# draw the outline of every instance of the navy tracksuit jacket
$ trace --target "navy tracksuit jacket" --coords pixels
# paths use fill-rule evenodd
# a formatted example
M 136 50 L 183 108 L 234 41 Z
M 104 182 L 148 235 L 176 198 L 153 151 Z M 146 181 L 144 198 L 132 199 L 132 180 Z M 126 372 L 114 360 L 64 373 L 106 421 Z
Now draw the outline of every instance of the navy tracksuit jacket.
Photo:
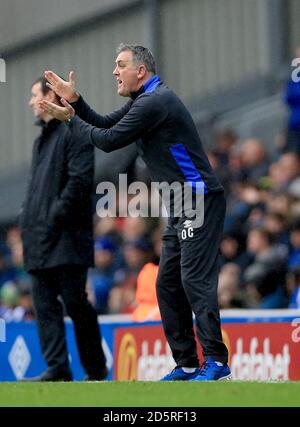
M 185 225 L 186 217 L 171 217 L 163 237 L 163 246 L 157 285 L 157 292 L 164 330 L 174 358 L 178 366 L 192 367 L 199 365 L 193 328 L 192 311 L 195 315 L 197 335 L 202 347 L 204 358 L 211 356 L 217 361 L 227 362 L 227 350 L 222 341 L 217 296 L 218 269 L 217 260 L 225 213 L 225 201 L 222 187 L 213 172 L 202 146 L 197 130 L 190 114 L 176 94 L 160 81 L 158 76 L 153 76 L 137 93 L 133 93 L 130 100 L 120 109 L 104 116 L 97 114 L 85 103 L 81 96 L 75 105 L 76 116 L 70 120 L 70 128 L 74 135 L 92 143 L 98 148 L 106 152 L 114 151 L 136 141 L 141 155 L 148 167 L 151 179 L 156 182 L 188 182 L 192 184 L 201 183 L 204 190 L 204 223 L 200 228 L 190 229 Z

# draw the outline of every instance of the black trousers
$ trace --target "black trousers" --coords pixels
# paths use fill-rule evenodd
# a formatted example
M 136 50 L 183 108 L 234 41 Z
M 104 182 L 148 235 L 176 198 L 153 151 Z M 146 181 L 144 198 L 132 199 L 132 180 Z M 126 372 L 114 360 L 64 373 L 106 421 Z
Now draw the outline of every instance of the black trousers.
M 222 340 L 217 294 L 218 276 L 218 264 L 219 246 L 223 229 L 226 206 L 223 192 L 206 195 L 204 199 L 204 221 L 202 226 L 189 231 L 184 223 L 187 219 L 186 217 L 176 218 L 169 218 L 169 222 L 163 236 L 163 244 L 157 283 L 157 294 L 164 331 L 175 361 L 178 366 L 193 367 L 200 366 L 196 350 L 196 344 L 193 326 L 193 312 L 195 316 L 197 336 L 201 345 L 204 358 L 211 356 L 217 361 L 228 363 L 228 351 Z
M 105 357 L 101 343 L 101 333 L 98 325 L 96 312 L 87 299 L 87 295 L 85 290 L 87 275 L 87 269 L 84 267 L 67 265 L 54 268 L 41 270 L 31 273 L 33 280 L 33 285 L 32 292 L 38 330 L 43 355 L 48 365 L 48 371 L 52 374 L 70 371 L 66 341 L 65 328 L 63 318 L 64 315 L 63 306 L 57 296 L 61 296 L 67 313 L 73 321 L 78 350 L 81 362 L 85 370 L 88 375 L 96 375 L 102 370 L 105 365 Z

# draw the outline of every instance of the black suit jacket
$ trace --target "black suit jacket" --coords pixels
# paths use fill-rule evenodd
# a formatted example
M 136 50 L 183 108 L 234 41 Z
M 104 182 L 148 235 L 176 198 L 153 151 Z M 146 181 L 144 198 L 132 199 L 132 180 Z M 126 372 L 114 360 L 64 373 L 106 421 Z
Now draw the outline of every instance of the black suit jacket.
M 52 120 L 47 124 L 43 123 L 41 133 L 34 143 L 30 178 L 26 195 L 20 217 L 20 222 L 24 253 L 24 263 L 27 271 L 31 271 L 63 265 L 76 265 L 89 266 L 93 265 L 93 256 L 92 197 L 94 173 L 94 147 L 83 139 L 71 135 L 67 125 L 56 120 Z

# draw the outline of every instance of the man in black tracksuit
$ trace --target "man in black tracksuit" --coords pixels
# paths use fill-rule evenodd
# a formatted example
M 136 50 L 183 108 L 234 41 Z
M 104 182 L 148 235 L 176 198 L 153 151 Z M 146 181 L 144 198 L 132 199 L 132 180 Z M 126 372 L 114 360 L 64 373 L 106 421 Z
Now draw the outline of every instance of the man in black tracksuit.
M 47 371 L 31 380 L 42 381 L 73 380 L 70 368 L 63 319 L 63 307 L 58 296 L 63 300 L 66 311 L 73 321 L 79 354 L 88 379 L 93 380 L 103 379 L 106 374 L 105 358 L 101 344 L 101 337 L 95 311 L 88 301 L 85 290 L 88 267 L 93 265 L 93 249 L 92 198 L 94 171 L 94 147 L 82 139 L 77 139 L 72 136 L 67 126 L 40 109 L 37 103 L 42 99 L 56 100 L 56 94 L 46 86 L 46 81 L 43 76 L 32 85 L 30 104 L 36 117 L 40 119 L 41 132 L 34 144 L 30 181 L 20 217 L 20 221 L 23 243 L 25 268 L 32 276 L 33 287 L 32 292 L 42 352 L 48 366 Z
M 75 90 L 75 75 L 71 73 L 69 82 L 62 81 L 52 70 L 45 73 L 50 86 L 62 99 L 63 107 L 58 107 L 48 102 L 41 103 L 41 107 L 60 120 L 68 120 L 72 135 L 80 137 L 106 152 L 115 150 L 137 141 L 139 151 L 148 166 L 151 179 L 156 182 L 179 183 L 183 185 L 188 182 L 194 189 L 197 184 L 204 190 L 204 222 L 201 227 L 193 228 L 184 213 L 180 218 L 171 214 L 163 239 L 163 246 L 157 285 L 157 292 L 164 330 L 177 367 L 162 380 L 218 380 L 230 377 L 230 370 L 227 364 L 228 354 L 227 349 L 222 340 L 217 299 L 217 286 L 218 276 L 217 259 L 225 212 L 225 201 L 222 187 L 215 176 L 204 152 L 195 126 L 189 113 L 178 97 L 155 74 L 155 63 L 150 51 L 140 46 L 120 45 L 114 74 L 117 78 L 119 95 L 131 98 L 123 108 L 105 116 L 100 116 L 89 107 Z M 199 365 L 193 328 L 192 312 L 195 314 L 197 334 L 202 347 L 205 363 L 201 370 L 197 369 Z

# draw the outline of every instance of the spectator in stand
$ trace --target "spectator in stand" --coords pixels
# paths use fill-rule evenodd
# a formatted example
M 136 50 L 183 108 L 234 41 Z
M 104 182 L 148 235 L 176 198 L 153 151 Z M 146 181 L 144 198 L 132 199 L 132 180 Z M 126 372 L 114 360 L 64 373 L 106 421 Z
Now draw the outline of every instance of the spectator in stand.
M 245 233 L 248 229 L 248 225 L 246 222 L 252 210 L 256 208 L 262 208 L 260 193 L 258 189 L 256 184 L 250 182 L 246 182 L 235 186 L 235 190 L 234 194 L 231 199 L 227 213 L 225 224 L 225 232 L 230 232 L 234 231 L 241 232 L 241 230 Z
M 244 280 L 247 298 L 247 305 L 249 308 L 266 309 L 286 308 L 288 304 L 283 280 L 279 283 L 276 271 L 268 271 L 264 265 L 260 264 L 254 264 L 245 271 Z
M 218 298 L 220 309 L 241 308 L 246 307 L 243 294 L 239 287 L 240 275 L 240 269 L 238 265 L 234 263 L 229 263 L 224 265 L 222 269 L 220 270 L 218 292 Z
M 4 284 L 3 285 L 0 290 L 0 318 L 2 318 L 6 321 L 20 320 L 22 319 L 16 319 L 14 315 L 14 310 L 17 306 L 18 302 L 18 294 L 17 287 L 14 282 L 9 281 Z
M 243 236 L 236 233 L 228 233 L 223 235 L 221 242 L 220 249 L 221 254 L 220 259 L 220 268 L 229 263 L 233 264 L 239 267 L 240 271 L 243 272 L 247 266 L 251 264 L 253 258 L 250 254 L 245 251 L 245 247 L 244 240 Z
M 254 228 L 264 227 L 263 226 L 266 213 L 266 209 L 264 203 L 258 202 L 257 204 L 253 204 L 250 208 L 249 215 L 242 228 L 245 233 Z
M 6 244 L 0 241 L 0 288 L 8 281 L 14 281 L 16 275 L 16 271 L 12 263 L 11 255 L 11 251 L 10 250 Z
M 231 185 L 235 185 L 233 184 L 238 183 L 246 179 L 246 173 L 243 167 L 242 159 L 241 146 L 234 146 L 231 150 L 229 154 L 228 163 L 228 168 L 230 173 L 231 181 Z
M 34 318 L 34 308 L 31 293 L 31 283 L 29 283 L 23 282 L 18 285 L 18 308 L 17 306 L 18 311 L 22 317 L 23 320 L 33 320 Z
M 109 309 L 111 313 L 132 313 L 135 307 L 135 296 L 137 284 L 137 277 L 143 266 L 150 261 L 153 256 L 153 249 L 150 241 L 147 238 L 143 237 L 136 240 L 130 241 L 125 241 L 124 246 L 124 257 L 126 265 L 125 276 L 124 280 L 112 289 L 109 299 Z
M 285 153 L 279 158 L 277 162 L 271 164 L 269 170 L 269 174 L 272 187 L 273 191 L 285 191 L 289 190 L 292 185 L 299 179 L 300 173 L 300 161 L 296 154 L 292 153 Z
M 283 244 L 287 246 L 289 245 L 289 236 L 287 222 L 287 218 L 281 214 L 279 213 L 274 212 L 270 212 L 265 215 L 264 220 L 264 226 L 267 231 L 272 235 L 274 243 L 279 244 Z
M 136 321 L 157 320 L 161 319 L 156 293 L 156 285 L 158 270 L 158 266 L 162 248 L 162 241 L 160 228 L 162 225 L 162 221 L 152 233 L 153 255 L 151 262 L 146 263 L 140 272 L 137 279 L 137 287 L 135 299 L 136 307 L 132 314 L 132 319 Z
M 229 159 L 229 155 L 235 145 L 236 145 L 237 141 L 237 136 L 233 129 L 227 128 L 225 128 L 218 131 L 215 138 L 215 147 L 214 152 L 218 160 L 222 166 L 228 166 Z
M 262 142 L 257 139 L 248 139 L 244 141 L 241 147 L 241 157 L 242 165 L 248 180 L 256 180 L 267 175 L 268 175 L 269 162 L 266 150 Z
M 287 248 L 283 245 L 274 245 L 271 234 L 265 229 L 261 228 L 251 229 L 248 235 L 247 247 L 248 251 L 254 255 L 254 261 L 244 272 L 243 280 L 248 289 L 249 294 L 257 303 L 260 308 L 282 308 L 286 303 L 283 286 L 285 278 L 286 270 Z
M 116 283 L 117 268 L 115 255 L 117 249 L 112 239 L 108 237 L 100 237 L 95 242 L 95 268 L 90 270 L 88 278 L 89 285 L 94 295 L 94 304 L 98 314 L 106 314 L 108 311 L 108 300 L 110 292 Z
M 0 291 L 0 317 L 2 318 L 7 322 L 13 321 L 16 322 L 28 320 L 32 320 L 34 318 L 33 305 L 30 290 L 30 285 L 24 283 L 18 286 L 13 282 L 6 282 L 3 286 Z
M 134 241 L 139 239 L 146 235 L 147 231 L 147 228 L 145 219 L 141 217 L 131 217 L 129 216 L 124 219 L 121 232 L 124 241 Z
M 118 227 L 117 219 L 116 217 L 108 216 L 101 218 L 95 216 L 94 225 L 94 235 L 96 239 L 104 236 L 108 237 L 113 240 L 115 244 L 119 244 L 121 243 L 121 239 L 119 234 Z
M 14 226 L 8 230 L 7 235 L 6 242 L 10 250 L 11 254 L 11 260 L 15 273 L 14 282 L 17 284 L 26 284 L 30 289 L 31 285 L 31 279 L 29 274 L 25 271 L 24 266 L 23 252 L 23 248 L 20 231 L 18 227 Z
M 300 173 L 300 160 L 298 156 L 296 154 L 292 153 L 284 153 L 280 158 L 278 162 L 284 178 L 284 182 L 283 183 L 284 189 L 288 188 L 288 187 L 295 179 L 299 177 Z
M 137 287 L 135 299 L 136 307 L 132 314 L 132 320 L 140 322 L 144 321 L 155 320 L 160 320 L 161 318 L 157 300 L 156 291 L 156 285 L 158 270 L 158 265 L 152 262 L 144 265 L 138 276 L 137 281 Z
M 275 213 L 280 214 L 286 218 L 289 219 L 290 213 L 292 209 L 293 199 L 289 194 L 282 192 L 278 192 L 280 193 L 272 193 L 270 197 L 267 202 L 267 211 L 271 213 Z
M 229 193 L 230 189 L 230 185 L 232 177 L 232 170 L 228 167 L 229 161 L 229 156 L 236 144 L 237 140 L 236 135 L 233 130 L 228 128 L 220 130 L 216 133 L 215 142 L 215 148 L 207 153 L 210 163 L 214 171 L 221 182 L 224 188 L 226 197 Z

